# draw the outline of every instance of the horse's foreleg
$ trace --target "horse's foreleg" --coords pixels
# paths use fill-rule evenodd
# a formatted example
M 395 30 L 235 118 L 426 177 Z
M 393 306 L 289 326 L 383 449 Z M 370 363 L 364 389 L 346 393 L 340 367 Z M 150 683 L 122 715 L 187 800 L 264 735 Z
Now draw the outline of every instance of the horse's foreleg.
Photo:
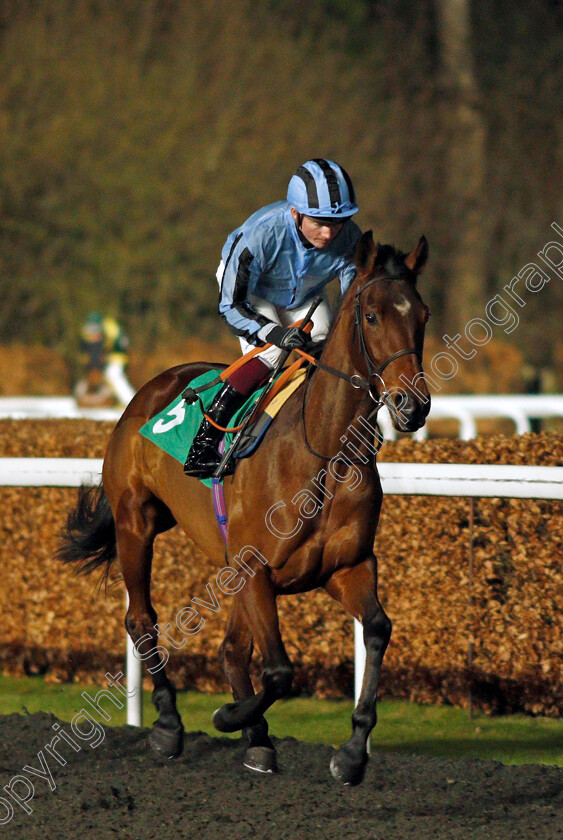
M 333 777 L 347 785 L 356 785 L 362 781 L 368 759 L 367 740 L 377 721 L 376 706 L 379 681 L 383 657 L 391 635 L 391 623 L 377 598 L 377 561 L 373 555 L 359 565 L 336 572 L 327 583 L 325 587 L 328 593 L 341 604 L 357 619 L 362 622 L 366 649 L 366 664 L 361 694 L 352 716 L 353 729 L 351 738 L 333 756 L 330 767 Z
M 219 652 L 235 701 L 240 701 L 254 696 L 255 694 L 249 671 L 253 648 L 253 639 L 245 621 L 239 601 L 235 599 L 230 613 L 225 636 Z M 248 768 L 264 772 L 277 772 L 276 750 L 268 735 L 268 725 L 264 717 L 256 725 L 243 728 L 243 734 L 248 742 L 244 763 Z
M 150 744 L 156 751 L 168 757 L 175 757 L 181 754 L 183 747 L 183 725 L 176 707 L 176 694 L 174 685 L 168 678 L 157 644 L 156 613 L 152 605 L 150 595 L 150 581 L 154 538 L 163 528 L 159 527 L 159 519 L 162 515 L 156 504 L 148 500 L 142 504 L 132 493 L 127 492 L 120 500 L 115 517 L 118 556 L 129 597 L 129 606 L 125 622 L 127 630 L 135 646 L 137 653 L 147 667 L 153 679 L 154 688 L 152 699 L 159 714 L 150 737 Z
M 259 693 L 244 697 L 217 710 L 213 718 L 216 728 L 225 733 L 259 726 L 266 711 L 276 700 L 287 695 L 290 691 L 293 677 L 293 669 L 282 640 L 279 625 L 275 593 L 266 570 L 258 569 L 254 577 L 247 579 L 246 586 L 237 594 L 238 606 L 247 627 L 257 645 L 263 659 L 262 689 Z

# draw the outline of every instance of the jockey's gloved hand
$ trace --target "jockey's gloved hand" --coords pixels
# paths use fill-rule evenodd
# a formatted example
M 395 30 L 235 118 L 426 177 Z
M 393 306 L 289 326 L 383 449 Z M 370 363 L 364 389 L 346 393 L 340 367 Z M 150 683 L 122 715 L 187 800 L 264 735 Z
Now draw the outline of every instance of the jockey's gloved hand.
M 292 350 L 298 348 L 305 348 L 310 340 L 310 336 L 298 327 L 284 327 L 276 325 L 267 333 L 266 341 L 273 344 L 282 349 L 287 350 Z

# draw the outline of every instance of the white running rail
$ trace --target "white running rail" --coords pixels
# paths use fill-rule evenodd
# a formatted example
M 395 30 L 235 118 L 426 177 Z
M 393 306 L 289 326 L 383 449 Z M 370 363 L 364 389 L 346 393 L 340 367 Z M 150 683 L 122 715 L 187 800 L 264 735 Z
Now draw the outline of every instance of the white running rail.
M 117 421 L 123 412 L 123 408 L 80 408 L 73 396 L 60 397 L 49 397 L 19 396 L 17 397 L 0 397 L 0 419 L 89 419 L 101 421 Z
M 531 432 L 531 419 L 563 418 L 563 394 L 537 395 L 450 395 L 444 396 L 432 395 L 430 412 L 427 420 L 456 419 L 459 424 L 459 438 L 465 440 L 476 438 L 478 433 L 476 423 L 477 419 L 510 419 L 514 424 L 516 434 L 523 434 Z M 397 436 L 388 411 L 385 407 L 378 415 L 378 421 L 386 438 L 394 440 Z M 427 439 L 429 428 L 425 425 L 414 434 L 417 440 Z
M 478 434 L 476 420 L 481 419 L 510 419 L 514 424 L 517 435 L 531 432 L 531 419 L 563 418 L 563 394 L 529 395 L 525 394 L 507 395 L 432 395 L 429 420 L 454 419 L 459 423 L 459 437 L 464 440 L 475 438 Z M 119 408 L 79 408 L 73 396 L 61 397 L 0 397 L 0 418 L 23 419 L 83 418 L 95 420 L 117 421 L 124 410 Z M 395 439 L 397 435 L 388 412 L 385 407 L 379 414 L 379 422 L 386 438 Z M 425 425 L 414 436 L 420 441 L 428 436 L 428 429 Z

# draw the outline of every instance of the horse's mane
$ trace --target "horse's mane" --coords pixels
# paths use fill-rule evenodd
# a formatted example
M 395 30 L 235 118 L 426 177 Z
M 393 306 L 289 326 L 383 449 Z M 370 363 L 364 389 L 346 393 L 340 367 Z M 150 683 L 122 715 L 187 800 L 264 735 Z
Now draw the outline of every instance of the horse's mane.
M 377 253 L 373 269 L 366 275 L 360 278 L 356 277 L 350 284 L 342 299 L 341 304 L 332 323 L 325 342 L 326 343 L 337 326 L 348 301 L 348 298 L 354 296 L 358 290 L 360 282 L 366 282 L 374 277 L 378 271 L 382 271 L 382 279 L 386 279 L 383 274 L 388 274 L 390 279 L 407 279 L 409 272 L 405 264 L 405 260 L 407 253 L 401 251 L 391 244 L 382 244 L 378 242 L 376 247 Z
M 405 259 L 407 254 L 398 250 L 394 245 L 377 243 L 377 254 L 374 266 L 374 269 L 381 268 L 395 279 L 399 279 L 406 278 L 408 274 L 408 269 L 405 265 Z

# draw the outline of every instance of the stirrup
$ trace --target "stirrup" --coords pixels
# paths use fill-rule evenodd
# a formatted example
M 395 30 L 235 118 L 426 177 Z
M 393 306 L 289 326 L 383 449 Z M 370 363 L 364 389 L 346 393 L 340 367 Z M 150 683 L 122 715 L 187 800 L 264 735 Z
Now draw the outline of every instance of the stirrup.
M 220 455 L 211 467 L 209 463 L 203 464 L 198 464 L 187 470 L 188 459 L 184 465 L 184 474 L 189 477 L 194 477 L 202 479 L 208 478 L 212 478 L 221 460 L 221 456 Z M 234 471 L 234 465 L 228 467 L 223 471 L 222 475 L 231 475 Z
M 216 468 L 216 464 L 213 468 L 208 469 L 206 465 L 195 465 L 188 469 L 188 463 L 186 462 L 183 469 L 184 473 L 187 477 L 194 477 L 202 479 L 211 477 L 213 473 Z

